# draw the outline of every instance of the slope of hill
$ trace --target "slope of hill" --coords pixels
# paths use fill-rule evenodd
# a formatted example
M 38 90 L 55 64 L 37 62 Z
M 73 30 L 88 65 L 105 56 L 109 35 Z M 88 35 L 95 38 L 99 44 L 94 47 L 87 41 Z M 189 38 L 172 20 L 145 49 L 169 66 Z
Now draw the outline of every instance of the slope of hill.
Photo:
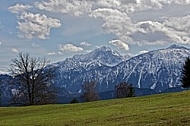
M 67 125 L 71 126 L 78 125 L 84 126 L 85 125 L 95 126 L 100 125 L 110 126 L 121 125 L 128 125 L 143 126 L 148 125 L 155 126 L 159 125 L 160 126 L 167 126 L 165 125 L 175 126 L 180 125 L 185 126 L 190 125 L 190 91 L 183 91 L 185 92 L 176 93 L 164 94 L 141 97 L 121 99 L 117 99 L 111 100 L 94 102 L 88 103 L 84 103 L 68 105 L 52 105 L 38 106 L 18 107 L 0 108 L 0 125 L 7 126 L 16 125 L 14 126 L 31 125 L 29 126 L 36 125 L 41 125 L 50 126 L 54 125 L 59 126 Z
M 105 60 L 102 62 L 101 58 L 97 58 L 103 55 L 103 56 L 108 57 L 102 54 L 107 54 L 106 51 L 103 52 L 99 50 L 95 50 L 96 54 L 92 59 L 88 57 L 95 53 L 93 52 L 84 56 L 74 56 L 75 58 L 68 59 L 64 61 L 57 64 L 53 66 L 56 71 L 56 79 L 54 80 L 55 84 L 59 86 L 64 87 L 71 93 L 80 93 L 81 91 L 82 85 L 85 81 L 89 81 L 94 80 L 97 82 L 99 91 L 101 92 L 113 90 L 116 84 L 120 83 L 122 81 L 126 81 L 132 84 L 136 87 L 141 88 L 147 88 L 152 89 L 158 92 L 160 92 L 167 89 L 167 88 L 171 88 L 181 86 L 179 81 L 181 74 L 181 70 L 185 59 L 190 56 L 190 49 L 181 46 L 175 45 L 171 45 L 169 48 L 151 51 L 150 52 L 133 57 L 128 60 L 119 63 L 122 60 L 118 60 L 119 65 L 114 66 L 108 65 L 112 60 L 115 61 L 113 56 L 115 56 L 114 53 L 109 53 L 109 60 Z M 76 60 L 76 59 L 80 59 L 80 62 Z M 109 52 L 114 52 L 112 51 L 109 50 Z M 91 60 L 85 60 L 89 59 Z

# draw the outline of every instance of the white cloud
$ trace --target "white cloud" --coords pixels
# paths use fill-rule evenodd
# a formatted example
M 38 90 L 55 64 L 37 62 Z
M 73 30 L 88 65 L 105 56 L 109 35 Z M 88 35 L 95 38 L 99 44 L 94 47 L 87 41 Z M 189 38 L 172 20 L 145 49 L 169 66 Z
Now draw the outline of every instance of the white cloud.
M 26 10 L 30 9 L 31 8 L 33 7 L 29 5 L 17 4 L 8 8 L 10 12 L 17 14 L 18 14 L 25 11 Z
M 71 14 L 76 16 L 80 16 L 82 15 L 90 12 L 92 7 L 92 3 L 93 3 L 92 1 L 84 0 L 50 0 L 46 2 L 45 1 L 41 2 L 35 2 L 35 6 L 39 9 L 48 11 L 53 12 L 58 12 L 66 14 Z
M 119 14 L 114 13 L 112 9 L 112 13 L 110 10 L 110 12 L 114 15 L 109 17 L 104 17 L 102 12 L 100 14 L 96 13 L 100 16 L 100 15 L 104 18 L 105 22 L 102 26 L 102 27 L 110 32 L 115 34 L 121 41 L 125 41 L 129 43 L 129 44 L 133 44 L 148 45 L 162 45 L 163 43 L 172 42 L 181 43 L 186 44 L 190 42 L 190 25 L 189 21 L 190 19 L 190 15 L 182 17 L 178 17 L 168 18 L 164 19 L 164 21 L 142 21 L 135 23 L 134 24 L 132 20 L 130 20 L 124 13 L 123 16 L 119 16 L 120 18 L 119 22 L 117 17 Z M 128 22 L 122 22 L 127 20 L 128 18 Z M 116 19 L 116 20 L 112 20 L 112 19 Z
M 102 7 L 115 7 L 116 8 L 121 5 L 121 1 L 119 0 L 99 0 L 97 4 Z
M 94 18 L 99 18 L 103 21 L 102 25 L 102 29 L 107 33 L 112 33 L 117 37 L 119 41 L 126 42 L 129 44 L 150 45 L 162 44 L 167 42 L 184 43 L 190 43 L 189 22 L 190 19 L 188 15 L 181 14 L 181 17 L 169 17 L 168 15 L 164 15 L 163 9 L 168 8 L 171 6 L 183 7 L 179 5 L 183 5 L 190 6 L 190 0 L 45 0 L 47 1 L 35 2 L 34 5 L 38 9 L 52 12 L 56 12 L 76 16 L 88 16 Z M 32 7 L 33 6 L 17 4 L 9 9 L 12 13 L 21 13 L 20 17 L 20 21 L 18 23 L 18 28 L 20 32 L 19 37 L 31 39 L 34 38 L 45 39 L 49 36 L 51 28 L 57 28 L 61 26 L 60 20 L 56 19 L 49 18 L 45 15 L 43 15 L 28 13 L 22 13 L 21 10 L 24 11 Z M 163 14 L 160 16 L 167 17 L 163 19 L 159 18 L 155 19 L 150 18 L 150 20 L 143 19 L 144 15 L 146 17 L 150 16 L 146 13 L 151 11 Z M 142 16 L 141 20 L 134 20 L 134 14 L 142 13 L 144 12 Z M 80 43 L 85 44 L 86 43 Z
M 19 53 L 19 50 L 15 48 L 13 48 L 10 50 L 14 53 Z
M 43 14 L 35 14 L 31 13 L 23 12 L 19 18 L 22 21 L 18 22 L 18 27 L 17 27 L 19 30 L 19 37 L 22 38 L 33 39 L 31 38 L 46 39 L 50 34 L 51 27 L 52 28 L 57 28 L 61 26 L 60 20 L 56 19 L 50 18 Z
M 0 45 L 2 45 L 2 42 L 0 40 Z
M 142 50 L 138 53 L 141 54 L 143 54 L 149 52 L 146 50 Z
M 175 17 L 167 19 L 163 24 L 164 26 L 168 28 L 168 31 L 166 33 L 172 40 L 177 42 L 186 44 L 186 43 L 190 42 L 190 24 L 189 19 L 190 21 L 190 15 L 186 15 L 188 16 L 180 17 Z
M 119 49 L 123 49 L 128 51 L 129 49 L 128 43 L 127 45 L 125 42 L 118 40 L 112 40 L 110 41 L 109 42 L 109 43 L 119 48 Z
M 49 56 L 51 56 L 57 54 L 54 52 L 50 52 L 46 54 Z
M 105 31 L 109 33 L 113 33 L 119 38 L 123 41 L 126 41 L 131 42 L 132 40 L 130 36 L 129 35 L 134 32 L 136 31 L 136 27 L 133 23 L 131 19 L 128 15 L 129 14 L 120 11 L 116 9 L 100 8 L 102 9 L 96 9 L 96 10 L 92 12 L 91 16 L 95 18 L 102 18 L 104 21 L 104 25 L 103 23 L 102 27 Z
M 80 43 L 80 45 L 85 46 L 90 46 L 92 45 L 88 43 L 84 41 Z
M 140 29 L 141 28 L 141 35 L 144 34 L 149 40 L 148 42 L 154 43 L 157 44 L 161 42 L 166 41 L 164 42 L 170 41 L 178 43 L 188 44 L 186 43 L 190 42 L 190 24 L 189 19 L 190 21 L 190 15 L 187 16 L 182 17 L 178 17 L 166 18 L 164 22 L 148 21 L 139 22 L 137 25 Z M 142 37 L 138 39 L 142 41 L 146 39 L 141 36 Z M 150 41 L 150 40 L 152 36 L 154 41 Z M 140 35 L 138 33 L 138 37 L 136 34 L 136 37 L 137 39 Z
M 101 26 L 106 32 L 115 34 L 121 41 L 125 41 L 129 43 L 129 44 L 133 44 L 150 45 L 162 44 L 168 42 L 185 43 L 189 42 L 190 38 L 189 33 L 189 25 L 190 27 L 189 21 L 188 23 L 189 17 L 187 16 L 183 17 L 179 17 L 171 19 L 169 18 L 169 22 L 167 25 L 166 21 L 161 21 L 157 20 L 153 21 L 152 20 L 135 22 L 132 18 L 132 13 L 136 11 L 139 12 L 137 11 L 157 10 L 158 12 L 167 4 L 169 5 L 168 6 L 172 4 L 181 4 L 188 5 L 190 4 L 189 0 L 184 1 L 178 0 L 157 0 L 159 1 L 151 0 L 136 0 L 136 2 L 132 2 L 128 1 L 124 3 L 123 5 L 124 1 L 121 1 L 121 6 L 114 6 L 110 7 L 98 8 L 93 11 L 92 12 L 90 16 L 94 17 L 95 18 L 101 18 L 104 22 L 105 23 Z M 166 26 L 168 25 L 173 25 L 171 26 Z M 130 8 L 130 10 L 128 9 L 126 8 Z
M 66 45 L 59 44 L 58 47 L 60 51 L 64 52 L 65 51 L 74 52 L 78 52 L 83 51 L 83 48 L 75 46 L 76 45 L 70 44 L 64 44 Z
M 35 43 L 32 43 L 32 47 L 39 47 L 41 46 Z
M 63 53 L 59 51 L 58 53 L 59 55 L 63 55 Z

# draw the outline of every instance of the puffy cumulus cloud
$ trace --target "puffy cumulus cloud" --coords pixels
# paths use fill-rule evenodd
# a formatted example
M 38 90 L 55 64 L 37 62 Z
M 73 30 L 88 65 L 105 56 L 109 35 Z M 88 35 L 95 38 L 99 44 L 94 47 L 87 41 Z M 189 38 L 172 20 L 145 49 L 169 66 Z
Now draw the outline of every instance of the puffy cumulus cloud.
M 65 51 L 74 52 L 78 52 L 83 51 L 83 48 L 75 46 L 76 45 L 70 44 L 66 44 L 64 45 L 60 44 L 58 45 L 59 51 L 64 52 Z
M 36 7 L 41 10 L 44 10 L 52 12 L 57 12 L 67 14 L 71 14 L 75 16 L 90 15 L 91 15 L 92 11 L 93 11 L 100 8 L 105 8 L 116 9 L 127 12 L 133 12 L 136 10 L 140 10 L 141 6 L 137 5 L 137 3 L 132 0 L 46 0 L 48 1 L 36 2 L 34 3 L 35 7 Z
M 139 34 L 135 36 L 136 38 L 140 37 L 139 40 L 147 40 L 147 43 L 150 42 L 157 44 L 163 44 L 164 41 L 171 41 L 173 42 L 187 44 L 190 40 L 190 24 L 189 19 L 190 21 L 190 15 L 182 17 L 177 17 L 167 18 L 163 23 L 154 21 L 146 21 L 140 22 L 137 24 L 141 30 L 141 34 Z
M 190 4 L 190 0 L 158 0 L 161 2 L 167 4 L 173 4 L 171 3 L 178 4 L 186 4 L 184 5 L 189 4 Z
M 158 44 L 162 44 L 166 42 L 187 43 L 190 41 L 189 30 L 190 25 L 188 21 L 190 16 L 183 16 L 184 14 L 181 15 L 181 17 L 175 17 L 171 18 L 170 16 L 166 15 L 161 15 L 167 17 L 164 19 L 159 19 L 159 18 L 152 20 L 151 18 L 148 22 L 146 19 L 136 20 L 134 18 L 134 13 L 140 13 L 144 12 L 142 16 L 147 17 L 147 11 L 152 11 L 159 13 L 163 11 L 161 10 L 174 5 L 177 7 L 182 7 L 179 5 L 183 5 L 190 6 L 190 0 L 48 0 L 39 2 L 35 2 L 34 5 L 37 9 L 53 12 L 57 12 L 76 16 L 80 16 L 85 15 L 94 18 L 99 18 L 103 20 L 102 29 L 107 33 L 111 33 L 115 35 L 120 41 L 126 42 L 129 44 L 137 44 L 141 45 L 145 44 L 151 45 Z M 25 16 L 24 22 L 19 22 L 18 30 L 22 31 L 19 37 L 32 38 L 35 36 L 42 39 L 46 38 L 49 34 L 50 29 L 53 27 L 59 27 L 60 25 L 59 21 L 55 21 L 57 25 L 49 25 L 51 26 L 45 25 L 45 26 L 40 23 L 35 22 L 37 18 L 29 18 Z M 32 26 L 36 30 L 29 31 Z M 24 15 L 29 15 L 28 13 Z
M 91 11 L 92 5 L 93 2 L 89 0 L 90 1 L 86 0 L 50 0 L 46 2 L 45 1 L 39 2 L 35 2 L 35 4 L 34 4 L 38 9 L 54 12 L 58 12 L 68 14 L 72 14 L 76 16 L 80 16 L 84 14 L 89 13 Z
M 135 9 L 135 10 L 140 11 L 138 10 L 142 10 L 157 9 L 161 9 L 162 7 L 162 5 L 159 0 L 136 0 Z
M 119 37 L 117 38 L 119 38 L 125 41 L 131 41 L 131 38 L 128 36 L 132 33 L 130 32 L 135 32 L 136 28 L 136 27 L 133 23 L 131 19 L 127 14 L 116 9 L 102 8 L 100 9 L 96 9 L 96 10 L 92 12 L 91 16 L 95 18 L 102 18 L 104 21 L 103 25 L 102 23 L 102 27 L 106 32 L 111 33 L 113 33 Z
M 125 42 L 118 40 L 112 40 L 110 41 L 109 42 L 109 43 L 119 48 L 119 49 L 123 49 L 128 51 L 129 49 L 128 43 L 127 45 Z
M 164 5 L 178 4 L 182 5 L 186 5 L 190 4 L 190 1 L 188 0 L 134 0 L 136 1 L 136 5 L 135 5 L 137 10 L 142 10 L 157 9 L 162 9 Z
M 168 30 L 166 32 L 169 37 L 175 41 L 186 44 L 186 43 L 190 42 L 190 21 L 189 23 L 190 19 L 190 15 L 186 15 L 188 16 L 180 17 L 173 17 L 166 20 L 163 24 L 167 29 L 168 27 Z
M 80 45 L 85 46 L 90 46 L 92 45 L 87 42 L 84 41 L 80 43 Z
M 20 4 L 17 4 L 8 8 L 10 12 L 17 14 L 18 14 L 27 10 L 33 7 L 34 6 Z
M 190 20 L 190 16 L 179 17 L 167 18 L 163 21 L 142 21 L 135 23 L 132 20 L 128 15 L 124 13 L 120 13 L 120 11 L 116 10 L 109 11 L 109 9 L 99 9 L 101 10 L 96 10 L 95 14 L 92 16 L 97 17 L 102 17 L 105 22 L 102 26 L 102 28 L 106 30 L 107 32 L 114 33 L 121 41 L 125 41 L 129 43 L 129 44 L 150 45 L 162 45 L 167 42 L 173 42 L 187 44 L 190 40 L 190 24 L 188 20 Z
M 37 2 L 36 1 L 34 5 L 39 9 L 54 12 L 58 12 L 68 14 L 72 14 L 76 16 L 80 16 L 84 14 L 90 14 L 92 10 L 96 10 L 98 8 L 107 8 L 118 9 L 122 11 L 131 12 L 142 10 L 150 9 L 156 7 L 156 8 L 160 8 L 162 7 L 161 3 L 163 3 L 163 1 L 147 0 L 46 0 L 48 1 Z
M 112 7 L 117 8 L 121 5 L 121 1 L 119 0 L 98 0 L 97 2 L 97 6 L 98 5 L 101 7 Z
M 19 18 L 21 21 L 18 22 L 18 27 L 17 27 L 19 30 L 19 37 L 22 38 L 33 39 L 31 38 L 46 39 L 50 34 L 51 27 L 52 28 L 57 28 L 61 26 L 60 20 L 48 17 L 46 15 L 42 14 L 35 14 L 31 13 L 23 12 Z
M 13 13 L 17 14 L 18 21 L 18 25 L 17 27 L 19 31 L 18 37 L 19 36 L 21 38 L 25 38 L 30 39 L 35 38 L 42 39 L 46 39 L 50 34 L 51 27 L 52 28 L 57 28 L 61 26 L 60 20 L 48 17 L 44 14 L 36 14 L 28 12 L 27 14 L 26 10 L 27 10 L 33 7 L 34 6 L 20 4 L 16 4 L 16 5 L 9 7 L 9 11 Z
M 93 11 L 92 12 L 90 16 L 94 17 L 95 18 L 102 18 L 104 21 L 104 25 L 103 23 L 102 28 L 108 32 L 115 34 L 121 41 L 126 41 L 130 44 L 148 45 L 152 45 L 163 44 L 167 42 L 185 43 L 189 42 L 190 37 L 189 34 L 189 27 L 190 25 L 188 21 L 189 20 L 189 16 L 182 17 L 166 18 L 165 21 L 141 21 L 137 22 L 133 21 L 131 12 L 132 13 L 136 11 L 155 10 L 161 10 L 167 3 L 168 5 L 175 4 L 181 4 L 188 5 L 190 4 L 189 0 L 157 0 L 159 1 L 151 0 L 137 0 L 134 2 L 127 0 L 127 2 L 122 1 L 118 2 L 121 6 L 117 6 L 115 5 L 111 7 L 107 8 L 106 7 L 102 8 L 98 8 Z
M 19 53 L 19 50 L 15 48 L 11 48 L 11 51 L 14 53 Z

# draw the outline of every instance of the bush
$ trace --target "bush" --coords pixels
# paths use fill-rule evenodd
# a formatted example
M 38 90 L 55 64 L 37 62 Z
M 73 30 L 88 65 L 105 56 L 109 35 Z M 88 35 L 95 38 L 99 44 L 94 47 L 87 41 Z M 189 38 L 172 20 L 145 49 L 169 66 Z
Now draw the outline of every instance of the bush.
M 116 97 L 119 98 L 131 97 L 135 96 L 135 91 L 133 87 L 132 88 L 132 84 L 129 84 L 125 82 L 123 82 L 119 83 L 119 84 L 115 86 L 116 93 Z
M 78 99 L 76 98 L 75 98 L 70 102 L 71 104 L 75 103 L 79 103 Z

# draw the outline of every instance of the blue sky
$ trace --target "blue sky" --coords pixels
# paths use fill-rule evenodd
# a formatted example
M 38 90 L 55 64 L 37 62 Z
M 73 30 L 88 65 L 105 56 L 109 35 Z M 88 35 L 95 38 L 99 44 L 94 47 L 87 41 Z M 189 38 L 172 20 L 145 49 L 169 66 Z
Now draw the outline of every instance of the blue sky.
M 6 72 L 8 69 L 12 59 L 16 57 L 19 52 L 26 52 L 37 57 L 45 57 L 52 62 L 60 61 L 77 54 L 86 53 L 101 46 L 107 46 L 117 51 L 123 55 L 134 55 L 154 49 L 164 48 L 174 43 L 189 47 L 190 41 L 190 0 L 30 0 L 29 2 L 25 0 L 1 0 L 0 5 L 0 72 Z

